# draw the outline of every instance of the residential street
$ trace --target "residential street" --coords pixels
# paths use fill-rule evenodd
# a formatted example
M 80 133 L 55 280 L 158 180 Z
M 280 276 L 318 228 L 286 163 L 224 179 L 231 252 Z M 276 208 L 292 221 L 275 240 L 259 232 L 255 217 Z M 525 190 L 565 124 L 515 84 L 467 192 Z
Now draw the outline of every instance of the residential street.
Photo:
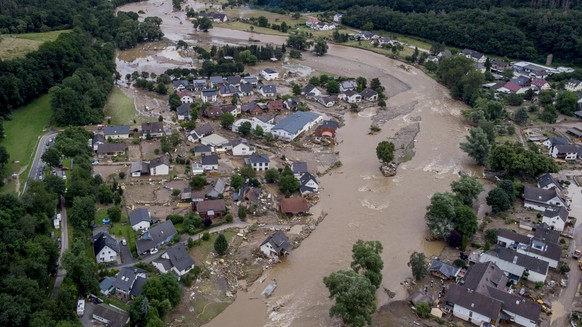
M 51 293 L 51 297 L 55 297 L 66 275 L 66 271 L 62 267 L 62 259 L 65 252 L 69 247 L 68 227 L 67 220 L 67 214 L 65 206 L 65 202 L 64 197 L 61 197 L 61 243 L 60 254 L 58 262 L 58 270 L 53 289 Z
M 34 158 L 32 162 L 27 181 L 25 182 L 24 191 L 26 191 L 29 180 L 38 180 L 38 172 L 42 162 L 41 158 L 46 148 L 46 144 L 47 144 L 50 138 L 55 138 L 58 132 L 51 131 L 40 138 L 35 154 Z

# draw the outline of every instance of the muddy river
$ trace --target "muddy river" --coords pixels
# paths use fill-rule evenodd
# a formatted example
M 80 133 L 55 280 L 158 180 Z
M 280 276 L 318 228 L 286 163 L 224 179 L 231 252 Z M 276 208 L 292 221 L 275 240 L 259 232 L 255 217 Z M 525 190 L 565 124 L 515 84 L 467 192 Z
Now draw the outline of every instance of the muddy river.
M 443 244 L 424 241 L 426 229 L 424 219 L 425 209 L 432 194 L 448 190 L 449 183 L 457 178 L 460 171 L 471 171 L 476 167 L 458 147 L 466 132 L 459 115 L 464 105 L 450 99 L 447 90 L 419 70 L 412 68 L 408 71 L 398 67 L 401 63 L 371 52 L 340 46 L 330 46 L 328 54 L 319 58 L 305 52 L 302 64 L 321 72 L 347 76 L 379 77 L 389 97 L 387 106 L 399 106 L 417 102 L 412 113 L 389 120 L 378 134 L 371 136 L 368 132 L 374 111 L 364 111 L 358 114 L 348 113 L 345 117 L 345 126 L 338 131 L 340 159 L 344 166 L 319 179 L 322 186 L 319 205 L 311 210 L 316 214 L 323 212 L 329 214 L 312 234 L 288 257 L 287 261 L 266 272 L 267 282 L 255 285 L 246 292 L 239 292 L 236 301 L 207 326 L 340 326 L 327 315 L 331 302 L 321 279 L 334 271 L 349 268 L 352 244 L 359 239 L 381 241 L 384 247 L 383 285 L 377 293 L 379 306 L 389 301 L 382 287 L 397 293 L 395 299 L 401 299 L 408 295 L 400 283 L 411 274 L 406 264 L 412 251 L 424 251 L 427 255 L 440 253 Z M 251 37 L 266 42 L 281 44 L 286 39 L 275 36 L 266 36 L 214 27 L 209 33 L 192 34 L 191 25 L 183 20 L 183 13 L 171 13 L 171 1 L 154 1 L 124 6 L 122 10 L 144 11 L 149 15 L 156 15 L 164 18 L 163 31 L 172 40 L 207 40 L 215 42 L 244 43 Z M 379 141 L 391 137 L 401 128 L 413 123 L 412 117 L 421 117 L 420 131 L 416 138 L 415 147 L 416 153 L 412 160 L 401 165 L 395 178 L 385 178 L 380 174 L 375 148 Z M 266 300 L 260 297 L 260 293 L 271 279 L 276 279 L 278 286 L 272 297 Z M 276 312 L 270 308 L 283 304 Z

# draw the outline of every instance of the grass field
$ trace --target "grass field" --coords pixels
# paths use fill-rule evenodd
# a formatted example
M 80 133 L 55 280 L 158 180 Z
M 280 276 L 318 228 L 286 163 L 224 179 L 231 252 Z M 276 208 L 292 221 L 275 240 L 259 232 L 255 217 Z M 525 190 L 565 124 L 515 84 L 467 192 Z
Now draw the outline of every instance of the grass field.
M 139 116 L 135 108 L 133 99 L 128 97 L 118 88 L 115 86 L 109 96 L 108 100 L 104 108 L 104 112 L 105 116 L 111 116 L 111 125 L 128 125 L 133 124 L 133 119 L 138 120 Z
M 50 106 L 50 98 L 48 94 L 40 97 L 25 107 L 21 107 L 13 112 L 11 120 L 4 121 L 5 137 L 0 144 L 5 146 L 10 155 L 9 163 L 7 166 L 7 173 L 10 175 L 19 171 L 24 167 L 27 167 L 20 176 L 21 186 L 23 186 L 28 174 L 30 168 L 29 165 L 34 155 L 39 137 L 49 125 L 52 113 Z M 3 187 L 2 191 L 7 192 L 15 192 L 15 183 L 9 183 Z M 20 162 L 18 164 L 14 163 L 16 161 Z
M 39 33 L 31 33 L 7 35 L 0 37 L 0 59 L 11 59 L 23 56 L 30 52 L 37 50 L 42 43 L 49 41 L 53 41 L 57 39 L 59 35 L 65 32 L 69 32 L 71 30 L 62 30 L 60 31 L 55 31 Z
M 228 16 L 234 18 L 256 18 L 263 16 L 267 18 L 269 23 L 279 25 L 284 21 L 289 27 L 289 31 L 295 30 L 295 25 L 304 25 L 306 21 L 306 18 L 302 17 L 296 20 L 289 15 L 285 15 L 261 10 L 248 10 L 239 8 L 235 8 L 224 11 Z M 250 31 L 251 25 L 249 24 L 236 21 L 238 22 L 229 22 L 224 25 L 231 29 L 245 31 Z M 253 31 L 260 34 L 282 35 L 286 35 L 288 34 L 268 28 L 253 26 Z M 216 23 L 215 27 L 220 27 L 220 25 Z

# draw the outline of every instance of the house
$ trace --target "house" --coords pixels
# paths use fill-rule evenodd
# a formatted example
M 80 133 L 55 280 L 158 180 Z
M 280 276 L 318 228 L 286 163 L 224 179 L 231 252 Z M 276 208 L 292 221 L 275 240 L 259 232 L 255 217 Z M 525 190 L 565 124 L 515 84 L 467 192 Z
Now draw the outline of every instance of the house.
M 103 278 L 99 283 L 100 293 L 108 297 L 110 294 L 112 290 L 113 292 L 112 286 L 115 281 L 116 278 L 111 276 L 110 276 Z
M 201 146 L 195 146 L 193 150 L 194 154 L 194 156 L 201 156 L 210 155 L 214 152 L 213 151 L 212 147 L 203 145 L 199 145 Z
M 203 155 L 201 159 L 201 163 L 204 171 L 217 171 L 218 169 L 218 156 L 216 155 Z
M 306 214 L 309 210 L 309 204 L 305 198 L 297 197 L 292 197 L 290 198 L 285 198 L 281 199 L 279 204 L 281 213 L 286 214 L 294 215 L 299 214 Z
M 287 108 L 289 110 L 296 110 L 300 104 L 300 102 L 298 99 L 294 98 L 289 98 L 285 100 L 284 101 L 283 103 L 286 109 Z
M 122 155 L 125 153 L 126 149 L 126 145 L 123 143 L 106 143 L 98 145 L 96 153 L 97 153 L 98 158 L 104 158 L 108 156 L 113 156 Z
M 511 81 L 509 81 L 502 87 L 506 90 L 505 93 L 521 93 L 522 87 L 518 84 Z M 501 92 L 503 92 L 502 88 L 498 90 Z
M 539 211 L 545 211 L 548 206 L 559 206 L 566 207 L 566 203 L 557 192 L 555 188 L 550 189 L 546 190 L 529 185 L 525 185 L 524 188 L 523 198 L 524 200 L 524 207 L 533 209 Z
M 203 125 L 199 125 L 193 130 L 189 133 L 188 140 L 191 142 L 196 142 L 200 140 L 200 139 L 213 133 L 214 133 L 214 130 L 212 126 L 208 124 L 201 124 Z
M 214 184 L 212 188 L 206 195 L 208 198 L 212 198 L 216 199 L 221 197 L 221 195 L 225 192 L 227 180 L 224 178 L 219 178 Z
M 552 68 L 528 62 L 516 62 L 512 63 L 512 67 L 515 73 L 521 75 L 525 75 L 531 77 L 536 77 L 544 79 L 549 76 L 551 71 L 553 71 Z
M 317 102 L 325 106 L 326 107 L 331 107 L 337 103 L 338 101 L 338 100 L 337 96 L 316 96 L 315 99 Z
M 368 88 L 367 88 L 360 92 L 361 98 L 367 101 L 377 101 L 378 99 L 378 93 L 372 89 Z
M 413 293 L 407 298 L 407 301 L 411 303 L 414 307 L 415 306 L 420 303 L 423 302 L 429 303 L 431 306 L 434 302 L 433 298 L 427 295 L 422 291 L 417 291 Z
M 211 134 L 200 139 L 201 144 L 204 145 L 213 147 L 216 151 L 216 147 L 222 147 L 230 143 L 231 142 L 227 139 L 217 134 Z
M 207 90 L 202 90 L 201 94 L 201 98 L 203 102 L 216 102 L 217 100 L 217 91 L 213 89 L 205 89 Z
M 308 173 L 308 166 L 306 162 L 292 162 L 290 166 L 291 170 L 296 178 L 299 179 L 304 173 Z
M 350 90 L 348 91 L 353 91 L 357 90 L 358 86 L 357 82 L 354 80 L 348 80 L 340 83 L 340 92 L 344 92 Z
M 582 130 L 581 130 L 577 127 L 571 127 L 573 128 L 569 128 L 566 132 L 574 137 L 578 139 L 582 138 Z
M 264 79 L 269 81 L 272 80 L 279 78 L 279 73 L 271 68 L 266 68 L 260 72 L 259 75 Z
M 549 267 L 557 268 L 561 257 L 562 249 L 561 245 L 555 243 L 545 237 L 539 237 L 546 235 L 552 236 L 551 231 L 546 231 L 540 228 L 542 230 L 537 232 L 538 236 L 531 237 L 519 234 L 509 230 L 498 229 L 497 245 L 503 247 L 510 248 L 522 254 L 542 260 L 548 263 Z
M 234 75 L 236 76 L 229 76 L 226 78 L 226 82 L 231 85 L 235 86 L 239 86 L 241 83 L 241 77 L 238 75 Z
M 228 17 L 225 14 L 221 13 L 199 13 L 198 17 L 205 17 L 209 18 L 212 22 L 223 23 L 228 21 Z
M 183 202 L 191 202 L 192 196 L 192 189 L 189 187 L 187 187 L 183 189 L 180 194 L 180 200 Z
M 291 141 L 293 140 L 302 133 L 310 129 L 318 123 L 322 121 L 323 119 L 321 115 L 311 112 L 295 112 L 282 120 L 272 127 L 271 132 L 274 136 L 287 141 Z
M 128 213 L 128 215 L 131 227 L 134 231 L 149 230 L 151 222 L 151 217 L 148 209 L 144 208 L 139 208 L 137 209 Z
M 253 95 L 253 85 L 251 84 L 241 84 L 239 87 L 239 93 L 243 96 L 249 96 Z
M 438 57 L 440 61 L 441 58 L 448 58 L 452 57 L 452 54 L 450 50 L 445 50 L 443 51 L 442 51 L 437 54 L 437 59 Z
M 259 115 L 264 113 L 264 111 L 258 104 L 254 102 L 251 102 L 247 104 L 241 106 L 241 112 L 246 114 L 253 115 Z
M 194 260 L 190 256 L 184 245 L 182 243 L 178 243 L 173 246 L 167 249 L 166 252 L 161 255 L 160 258 L 152 262 L 152 264 L 159 272 L 163 274 L 171 272 L 179 278 L 183 276 L 193 269 L 195 265 Z
M 307 172 L 308 173 L 303 173 L 299 179 L 300 183 L 300 192 L 302 196 L 303 196 L 310 193 L 317 193 L 319 188 L 319 184 L 314 176 Z
M 570 144 L 569 140 L 567 138 L 563 137 L 553 137 L 545 140 L 541 143 L 549 149 L 549 154 L 551 155 L 553 146 L 562 145 Z
M 257 171 L 261 171 L 269 169 L 270 160 L 268 156 L 260 154 L 254 153 L 252 154 L 251 154 L 249 158 L 245 158 L 245 164 L 250 165 L 253 169 Z
M 236 105 L 230 105 L 226 104 L 228 105 L 222 105 L 220 108 L 223 114 L 228 113 L 229 113 L 236 117 L 236 116 L 240 115 L 241 111 L 240 112 L 240 107 Z
M 195 206 L 194 210 L 204 219 L 211 219 L 223 216 L 226 212 L 226 207 L 224 199 L 215 199 L 213 200 L 206 200 L 199 202 L 193 202 L 193 206 Z
M 218 92 L 221 97 L 231 97 L 239 94 L 238 90 L 234 85 L 230 84 L 222 84 L 224 85 L 220 86 Z
M 466 57 L 476 62 L 484 64 L 486 61 L 487 57 L 483 54 L 479 52 L 472 50 L 468 49 L 464 49 L 463 51 L 462 49 L 462 54 Z
M 518 282 L 522 277 L 532 282 L 545 282 L 549 268 L 548 262 L 517 252 L 508 248 L 498 247 L 495 249 L 481 254 L 478 262 L 493 262 L 508 275 L 509 279 Z
M 501 73 L 506 69 L 511 68 L 510 64 L 506 62 L 500 60 L 494 59 L 492 59 L 490 60 L 491 64 L 491 70 L 494 71 Z
M 106 140 L 103 134 L 94 134 L 92 139 L 91 141 L 91 145 L 93 149 L 93 151 L 97 151 L 99 145 L 104 144 L 105 144 Z
M 169 173 L 169 159 L 165 156 L 162 156 L 150 161 L 149 165 L 150 171 L 150 175 L 155 176 L 168 175 Z
M 301 89 L 301 95 L 303 95 L 307 97 L 313 97 L 322 95 L 322 91 L 320 90 L 315 86 L 311 84 L 307 84 L 306 86 Z
M 362 96 L 358 93 L 354 91 L 348 90 L 339 95 L 344 100 L 349 103 L 357 103 L 361 102 L 362 98 Z
M 528 88 L 531 86 L 532 80 L 530 77 L 520 75 L 516 77 L 509 80 L 511 81 L 511 82 L 516 84 L 523 88 Z
M 459 274 L 460 268 L 447 264 L 441 261 L 436 259 L 432 259 L 430 263 L 428 268 L 428 272 L 436 277 L 443 279 L 454 279 Z
M 555 158 L 566 160 L 576 160 L 578 157 L 578 153 L 581 149 L 579 145 L 573 144 L 567 144 L 563 145 L 557 145 L 551 148 L 551 156 Z
M 186 89 L 190 84 L 191 83 L 187 80 L 173 80 L 172 83 L 173 89 L 176 91 L 182 91 Z
M 194 100 L 195 96 L 191 93 L 188 91 L 178 91 L 175 93 L 179 96 L 182 103 L 183 104 L 190 104 L 194 102 Z
M 218 87 L 224 83 L 224 77 L 220 76 L 210 76 L 210 86 L 211 88 L 215 88 Z
M 258 86 L 258 91 L 262 96 L 267 97 L 273 97 L 277 94 L 277 90 L 275 85 L 268 85 L 262 84 Z
M 268 112 L 269 111 L 275 111 L 279 112 L 285 108 L 283 102 L 283 100 L 271 100 L 267 105 Z
M 446 307 L 452 307 L 452 312 L 455 317 L 472 323 L 478 326 L 497 326 L 502 307 L 502 303 L 486 295 L 481 294 L 459 285 L 455 284 L 451 284 L 448 288 L 445 300 Z
M 572 92 L 581 91 L 582 91 L 582 81 L 575 79 L 571 79 L 566 83 L 565 88 L 565 89 Z
M 560 231 L 564 231 L 569 215 L 568 210 L 563 207 L 548 207 L 544 212 L 542 218 L 542 223 L 546 224 L 553 230 Z
M 502 303 L 502 317 L 506 320 L 513 322 L 518 325 L 528 327 L 536 327 L 540 321 L 539 318 L 541 311 L 541 305 L 538 303 L 524 299 L 523 297 L 516 294 L 511 294 L 507 292 L 492 288 L 489 288 L 489 295 L 493 298 Z
M 176 108 L 177 117 L 178 121 L 185 121 L 183 120 L 189 121 L 191 118 L 191 109 L 189 104 L 183 104 Z
M 533 78 L 533 79 L 531 82 L 531 86 L 537 90 L 539 91 L 552 89 L 549 83 L 544 79 L 538 78 Z
M 543 175 L 542 175 L 537 179 L 537 183 L 538 187 L 547 190 L 552 188 L 556 188 L 561 189 L 561 185 L 560 184 L 551 174 L 547 173 Z
M 243 77 L 242 81 L 243 83 L 252 85 L 256 86 L 258 83 L 258 78 L 256 76 L 250 75 L 251 76 L 247 76 Z
M 135 267 L 123 267 L 118 273 L 115 278 L 115 280 L 112 285 L 112 289 L 117 297 L 126 300 L 130 300 L 140 295 L 146 280 L 149 278 L 149 273 L 145 270 Z
M 339 124 L 335 121 L 329 120 L 325 120 L 327 121 L 323 121 L 322 125 L 318 126 L 314 132 L 315 136 L 317 137 L 321 137 L 334 138 L 336 133 L 337 128 L 339 128 Z
M 114 306 L 109 304 L 102 303 L 95 306 L 92 314 L 92 318 L 102 323 L 106 326 L 111 327 L 123 327 L 129 323 L 129 313 Z
M 250 146 L 246 141 L 240 139 L 231 142 L 231 147 L 232 147 L 231 151 L 233 156 L 246 156 L 251 155 L 256 152 L 256 151 L 255 147 Z
M 339 13 L 336 13 L 333 17 L 333 21 L 337 23 L 341 23 L 341 19 L 343 15 Z
M 169 242 L 177 233 L 172 221 L 168 220 L 166 221 L 155 225 L 143 234 L 141 238 L 136 241 L 136 246 L 138 254 L 140 255 L 158 248 L 160 246 Z
M 198 91 L 200 91 L 207 88 L 207 81 L 204 79 L 200 79 L 196 80 L 193 80 L 192 84 L 193 88 L 193 90 Z
M 387 44 L 393 46 L 393 45 L 397 45 L 400 43 L 388 37 L 381 37 L 371 43 L 376 43 L 381 46 Z M 436 61 L 436 56 L 435 59 Z
M 282 232 L 278 231 L 267 238 L 260 246 L 260 251 L 266 256 L 273 259 L 290 254 L 293 247 L 286 235 Z
M 204 174 L 204 170 L 202 164 L 200 163 L 192 162 L 191 165 L 191 174 L 193 175 L 197 175 Z
M 379 38 L 379 36 L 371 32 L 367 31 L 363 31 L 353 36 L 354 39 L 359 40 L 366 40 L 375 39 Z
M 111 139 L 129 139 L 130 127 L 128 126 L 105 126 L 104 129 L 104 136 L 106 140 Z
M 321 31 L 327 31 L 336 29 L 336 25 L 332 23 L 322 22 L 307 22 L 306 25 L 313 29 Z
M 130 175 L 133 177 L 139 177 L 143 175 L 149 175 L 150 171 L 149 167 L 149 163 L 141 161 L 132 162 L 132 163 L 130 167 Z
M 161 137 L 165 135 L 163 122 L 146 122 L 148 123 L 143 123 L 141 126 L 142 137 L 143 139 L 148 138 L 148 134 L 151 138 Z
M 97 234 L 93 240 L 93 247 L 97 264 L 98 263 L 117 262 L 120 251 L 118 242 L 110 235 L 104 232 L 100 232 L 102 233 Z
M 203 116 L 210 119 L 216 119 L 220 118 L 223 114 L 223 113 L 220 107 L 218 106 L 213 106 L 206 108 L 203 112 Z
M 256 204 L 258 203 L 261 195 L 261 189 L 257 187 L 250 186 L 245 184 L 239 190 L 238 192 L 233 194 L 233 199 L 235 202 L 242 201 L 247 201 L 251 203 Z

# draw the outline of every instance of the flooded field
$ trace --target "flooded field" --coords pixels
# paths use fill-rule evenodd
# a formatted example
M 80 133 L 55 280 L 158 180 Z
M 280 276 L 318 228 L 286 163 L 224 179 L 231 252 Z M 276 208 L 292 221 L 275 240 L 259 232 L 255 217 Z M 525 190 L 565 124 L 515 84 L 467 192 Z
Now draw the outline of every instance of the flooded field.
M 410 108 L 390 117 L 384 124 L 379 134 L 367 135 L 376 111 L 368 108 L 359 114 L 349 113 L 344 116 L 345 124 L 338 132 L 338 144 L 336 148 L 343 166 L 320 179 L 322 189 L 318 206 L 311 209 L 315 216 L 321 211 L 328 216 L 288 259 L 265 274 L 267 282 L 251 286 L 247 292 L 238 292 L 236 301 L 207 326 L 339 326 L 339 322 L 330 319 L 328 313 L 331 302 L 322 281 L 323 277 L 335 271 L 349 267 L 352 244 L 359 239 L 381 241 L 384 247 L 383 257 L 385 264 L 382 286 L 396 293 L 395 299 L 401 299 L 408 295 L 400 283 L 411 274 L 406 264 L 412 251 L 422 251 L 428 255 L 440 253 L 444 244 L 425 241 L 424 212 L 432 194 L 447 190 L 450 183 L 462 171 L 473 172 L 473 164 L 458 146 L 467 131 L 459 119 L 463 104 L 451 100 L 446 89 L 415 68 L 403 69 L 403 64 L 380 55 L 348 47 L 330 45 L 328 54 L 317 58 L 306 51 L 300 64 L 316 71 L 337 75 L 372 78 L 378 77 L 386 89 L 388 107 Z M 191 25 L 182 18 L 183 13 L 171 13 L 171 1 L 149 1 L 125 6 L 121 10 L 142 10 L 150 15 L 157 15 L 165 19 L 162 28 L 167 37 L 173 40 L 200 40 L 217 43 L 248 43 L 250 39 L 258 39 L 262 42 L 281 44 L 285 42 L 285 37 L 260 35 L 216 27 L 208 33 L 193 33 Z M 381 175 L 374 149 L 379 141 L 392 137 L 402 128 L 412 124 L 419 124 L 421 130 L 416 136 L 413 159 L 399 166 L 398 174 L 392 178 L 386 178 Z M 276 279 L 278 286 L 271 298 L 265 300 L 259 295 L 271 279 Z M 377 293 L 379 307 L 390 300 L 382 290 Z

